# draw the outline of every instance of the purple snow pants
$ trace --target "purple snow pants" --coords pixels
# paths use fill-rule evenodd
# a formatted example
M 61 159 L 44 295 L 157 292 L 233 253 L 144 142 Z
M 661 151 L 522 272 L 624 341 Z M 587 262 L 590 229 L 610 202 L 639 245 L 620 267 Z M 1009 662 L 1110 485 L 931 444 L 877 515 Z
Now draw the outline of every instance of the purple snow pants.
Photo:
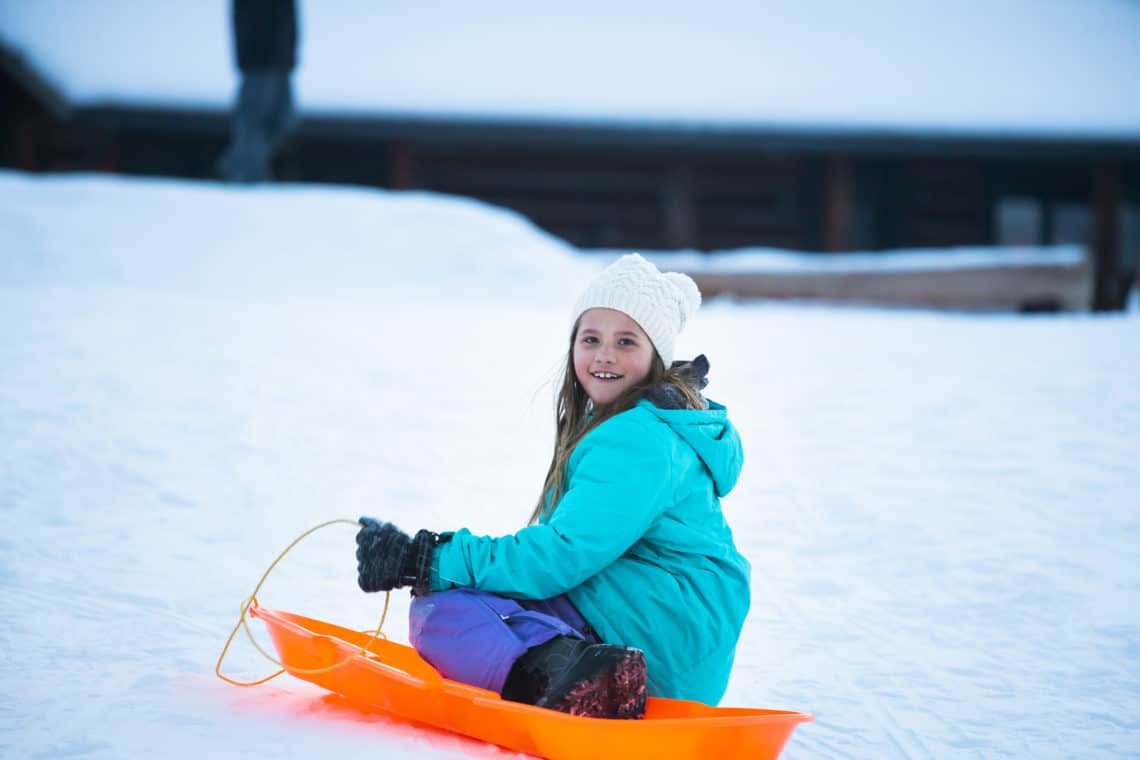
M 597 642 L 597 638 L 579 612 L 565 595 L 543 600 L 513 600 L 478 590 L 463 588 L 413 598 L 410 609 L 409 638 L 417 652 L 447 678 L 500 693 L 514 662 L 530 648 L 542 644 L 559 635 L 566 635 Z

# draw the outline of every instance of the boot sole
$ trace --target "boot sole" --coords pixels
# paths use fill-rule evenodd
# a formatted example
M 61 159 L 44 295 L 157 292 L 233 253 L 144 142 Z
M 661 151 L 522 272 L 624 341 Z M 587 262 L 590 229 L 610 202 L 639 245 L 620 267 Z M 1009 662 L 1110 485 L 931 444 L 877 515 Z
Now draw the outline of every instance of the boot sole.
M 647 671 L 644 653 L 635 650 L 634 655 L 622 661 L 614 674 L 613 691 L 616 719 L 643 719 L 646 709 L 647 696 L 646 685 Z
M 550 708 L 576 716 L 627 719 L 641 719 L 645 714 L 647 696 L 645 683 L 647 670 L 643 653 L 632 649 L 614 667 L 578 684 Z

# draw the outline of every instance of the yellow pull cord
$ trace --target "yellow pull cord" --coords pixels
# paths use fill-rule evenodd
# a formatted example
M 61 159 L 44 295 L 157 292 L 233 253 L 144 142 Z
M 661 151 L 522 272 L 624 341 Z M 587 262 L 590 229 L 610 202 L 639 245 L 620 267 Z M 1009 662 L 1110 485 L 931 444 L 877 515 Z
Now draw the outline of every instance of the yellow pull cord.
M 257 594 L 271 572 L 290 550 L 309 535 L 332 524 L 342 523 L 360 527 L 361 523 L 356 520 L 338 518 L 320 524 L 304 532 L 290 543 L 276 558 L 264 572 L 252 593 L 242 602 L 239 619 L 230 633 L 220 654 L 215 669 L 215 674 L 222 680 L 233 685 L 246 687 L 260 685 L 286 672 L 287 666 L 271 655 L 256 641 L 246 622 L 246 615 L 250 607 L 257 605 Z M 249 639 L 257 650 L 267 659 L 277 665 L 281 669 L 265 678 L 250 682 L 237 681 L 221 674 L 221 665 L 239 628 L 244 628 Z M 312 669 L 290 668 L 291 672 L 302 674 L 318 674 L 332 671 L 342 667 L 357 657 L 365 656 L 373 643 L 384 635 L 382 631 L 388 610 L 391 592 L 385 592 L 384 605 L 379 623 L 370 640 L 356 653 L 342 661 L 326 667 Z

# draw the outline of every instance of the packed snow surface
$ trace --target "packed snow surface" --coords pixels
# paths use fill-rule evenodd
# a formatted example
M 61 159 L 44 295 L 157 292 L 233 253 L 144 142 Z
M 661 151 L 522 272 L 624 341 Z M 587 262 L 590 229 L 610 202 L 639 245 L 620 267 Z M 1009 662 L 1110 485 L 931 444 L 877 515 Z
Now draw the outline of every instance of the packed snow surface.
M 216 185 L 81 177 L 36 179 L 0 173 L 0 656 L 0 756 L 18 758 L 501 757 L 500 749 L 358 712 L 320 689 L 287 676 L 248 690 L 215 679 L 213 666 L 243 598 L 279 551 L 304 530 L 329 518 L 375 515 L 403 526 L 503 534 L 522 526 L 550 455 L 552 384 L 568 338 L 568 306 L 600 261 L 582 257 L 507 211 L 444 196 L 323 188 L 226 189 Z M 786 747 L 785 758 L 1108 758 L 1140 754 L 1140 598 L 1137 433 L 1140 428 L 1140 315 L 985 316 L 721 301 L 708 302 L 679 340 L 679 354 L 707 353 L 713 366 L 708 394 L 727 405 L 745 440 L 747 466 L 723 507 L 753 568 L 753 598 L 725 705 L 797 709 L 815 714 Z M 288 554 L 260 594 L 261 603 L 364 629 L 377 624 L 382 599 L 356 589 L 353 530 L 332 525 Z M 224 670 L 251 679 L 274 669 L 239 638 Z M 406 596 L 397 594 L 385 629 L 397 640 L 406 636 Z

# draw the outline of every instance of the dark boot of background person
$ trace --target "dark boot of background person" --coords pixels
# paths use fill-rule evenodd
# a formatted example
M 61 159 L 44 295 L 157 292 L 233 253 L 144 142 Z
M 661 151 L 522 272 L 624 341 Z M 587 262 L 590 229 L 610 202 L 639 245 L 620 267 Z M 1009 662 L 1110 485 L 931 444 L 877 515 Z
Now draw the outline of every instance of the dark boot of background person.
M 252 183 L 273 181 L 272 161 L 286 134 L 291 120 L 292 100 L 290 77 L 288 72 L 269 70 L 244 72 L 233 116 L 231 143 L 219 161 L 218 172 L 220 178 L 233 182 Z
M 237 182 L 263 182 L 272 180 L 272 162 L 292 123 L 293 105 L 291 75 L 296 63 L 297 19 L 295 0 L 232 0 L 232 29 L 235 55 L 241 81 L 232 114 L 231 141 L 215 167 L 220 178 Z
M 509 674 L 501 694 L 504 699 L 534 705 L 584 717 L 638 719 L 644 716 L 647 696 L 645 658 L 640 650 L 616 645 L 598 644 L 567 636 L 558 636 L 543 644 L 532 648 L 516 661 Z

